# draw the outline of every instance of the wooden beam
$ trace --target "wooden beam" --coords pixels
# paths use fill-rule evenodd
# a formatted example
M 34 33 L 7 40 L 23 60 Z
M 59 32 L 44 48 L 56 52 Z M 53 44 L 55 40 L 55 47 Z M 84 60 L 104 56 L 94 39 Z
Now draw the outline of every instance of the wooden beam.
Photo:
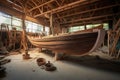
M 55 1 L 59 7 L 61 6 L 59 2 L 56 0 Z
M 65 0 L 62 0 L 61 5 L 63 4 Z
M 73 24 L 74 23 L 67 24 L 63 24 L 60 26 L 65 26 L 69 27 L 74 26 L 79 26 L 89 24 L 98 24 L 106 22 L 108 22 L 108 20 L 113 20 L 111 19 L 102 19 L 102 21 L 100 20 L 90 20 L 78 22 Z
M 40 1 L 41 0 L 37 0 L 38 4 L 40 4 L 44 2 L 44 0 Z M 39 13 L 43 13 L 43 7 L 44 9 L 43 5 L 41 8 L 38 8 L 42 11 Z M 43 15 L 47 18 L 49 18 L 49 15 L 45 14 L 47 15 Z M 38 6 L 38 5 L 37 4 L 37 6 Z
M 50 34 L 54 35 L 54 31 L 53 24 L 53 16 L 51 12 L 50 17 Z
M 117 30 L 120 25 L 120 17 L 119 19 L 114 27 L 114 31 Z
M 61 16 L 60 18 L 63 18 L 72 16 L 76 15 L 80 15 L 81 14 L 90 12 L 95 11 L 96 11 L 109 8 L 117 6 L 120 6 L 120 4 L 114 4 L 116 5 L 111 5 L 98 8 L 87 10 L 80 12 L 73 13 L 68 15 Z M 54 19 L 56 20 L 59 19 L 59 18 Z
M 26 15 L 23 15 L 22 20 L 22 26 L 23 30 L 22 41 L 21 43 L 23 43 L 23 47 L 25 51 L 26 50 L 28 49 L 27 42 L 26 32 L 25 19 Z
M 32 8 L 32 9 L 29 10 L 29 12 L 30 12 L 37 8 L 41 7 L 50 3 L 56 0 L 51 0 L 47 2 L 37 6 Z
M 19 18 L 22 18 L 22 14 L 24 13 L 17 11 L 19 10 L 14 9 L 10 7 L 8 7 L 5 5 L 1 5 L 1 2 L 0 5 L 0 11 L 1 11 L 10 15 L 13 15 Z
M 18 0 L 13 0 L 13 2 L 14 2 Z
M 78 6 L 78 4 L 84 2 L 88 0 L 78 0 L 78 1 L 64 5 L 65 6 L 61 6 L 57 8 L 44 12 L 36 15 L 33 17 L 38 17 L 45 14 L 49 13 L 53 12 L 51 13 L 56 13 L 60 11 L 65 10 Z
M 39 6 L 34 2 L 36 1 L 30 0 L 36 5 L 34 6 Z M 40 8 L 38 8 L 39 12 L 41 13 L 42 12 Z
M 21 3 L 24 3 L 24 7 L 26 7 L 28 2 L 31 0 L 25 0 Z
M 14 2 L 4 0 L 0 0 L 0 5 L 2 6 L 6 6 L 7 4 L 7 7 L 12 8 L 18 11 L 24 13 L 22 11 L 22 7 L 18 5 L 13 3 Z
M 114 40 L 112 46 L 110 50 L 110 55 L 113 56 L 111 55 L 115 54 L 116 46 L 119 40 L 120 36 L 120 26 L 116 32 Z
M 54 27 L 55 25 L 58 26 L 59 26 L 59 22 L 56 20 L 53 21 L 52 19 L 53 23 L 54 23 Z M 47 5 L 52 9 L 54 7 L 50 4 Z M 57 13 L 56 15 L 59 17 L 59 15 Z M 54 18 L 53 14 L 52 17 L 53 18 Z
M 22 34 L 22 38 L 21 42 L 25 53 L 23 55 L 23 59 L 30 59 L 30 55 L 28 53 L 28 48 L 27 41 L 26 30 L 25 19 L 26 15 L 24 14 L 22 18 L 22 27 L 23 29 Z
M 74 20 L 75 21 L 70 21 L 62 23 L 59 24 L 66 24 L 74 22 L 82 21 L 86 20 L 95 19 L 107 17 L 109 16 L 120 15 L 120 13 L 115 13 L 117 14 L 110 14 L 97 16 L 85 18 L 81 19 L 82 18 L 78 19 Z

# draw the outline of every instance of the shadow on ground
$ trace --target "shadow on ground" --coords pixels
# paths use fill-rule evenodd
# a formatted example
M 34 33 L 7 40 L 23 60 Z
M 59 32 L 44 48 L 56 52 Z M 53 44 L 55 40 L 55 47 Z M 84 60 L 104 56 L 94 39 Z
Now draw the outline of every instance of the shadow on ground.
M 0 73 L 0 78 L 2 78 L 6 77 L 6 73 L 7 72 L 3 71 L 1 72 Z
M 118 62 L 111 60 L 103 59 L 98 56 L 93 56 L 88 55 L 84 56 L 69 56 L 65 58 L 64 57 L 64 61 L 66 61 L 72 64 L 75 64 L 84 66 L 92 68 L 94 68 L 106 71 L 118 73 L 120 74 L 120 62 Z
M 87 67 L 97 69 L 106 71 L 110 72 L 119 73 L 120 75 L 120 60 L 119 62 L 117 61 L 109 60 L 100 58 L 99 56 L 85 55 L 87 56 L 70 56 L 70 55 L 61 60 L 62 61 L 66 61 L 64 62 L 69 63 L 73 65 L 75 64 L 76 65 L 82 66 L 80 65 Z M 41 52 L 43 52 L 43 53 L 51 57 L 54 57 L 54 55 L 51 51 L 47 50 Z

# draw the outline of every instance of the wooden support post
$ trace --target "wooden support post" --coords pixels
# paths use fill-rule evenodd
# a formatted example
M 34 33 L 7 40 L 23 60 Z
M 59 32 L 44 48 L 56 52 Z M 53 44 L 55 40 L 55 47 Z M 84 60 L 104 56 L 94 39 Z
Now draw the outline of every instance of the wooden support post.
M 87 29 L 86 24 L 84 29 L 86 30 Z
M 55 52 L 54 51 L 55 55 L 54 59 L 56 60 L 60 60 L 65 58 L 66 54 L 64 53 Z
M 23 56 L 23 59 L 30 59 L 30 55 L 28 54 L 28 50 L 27 41 L 26 32 L 25 19 L 26 15 L 23 15 L 22 26 L 23 24 L 22 28 L 23 26 L 23 32 L 22 41 L 25 54 L 24 52 Z
M 45 26 L 43 26 L 43 32 L 45 32 Z
M 114 28 L 114 31 L 118 29 L 120 24 L 120 17 L 116 24 Z
M 23 46 L 24 50 L 27 50 L 27 45 L 26 36 L 26 32 L 25 28 L 26 30 L 25 23 L 25 16 L 23 16 L 22 24 L 23 30 L 22 34 L 23 32 L 22 38 L 23 44 L 24 42 Z
M 16 44 L 15 46 L 16 42 L 16 28 L 13 28 L 12 32 L 11 33 L 11 37 L 12 35 L 11 39 L 10 44 L 12 44 L 13 48 L 12 50 L 15 50 L 16 48 Z
M 109 55 L 110 47 L 110 31 L 108 31 L 107 34 L 108 35 L 107 44 L 109 51 L 108 49 L 108 53 Z
M 55 60 L 59 60 L 59 56 L 58 52 L 55 52 L 55 58 L 54 56 Z
M 51 12 L 50 17 L 50 34 L 54 35 L 54 31 L 53 24 L 53 16 Z

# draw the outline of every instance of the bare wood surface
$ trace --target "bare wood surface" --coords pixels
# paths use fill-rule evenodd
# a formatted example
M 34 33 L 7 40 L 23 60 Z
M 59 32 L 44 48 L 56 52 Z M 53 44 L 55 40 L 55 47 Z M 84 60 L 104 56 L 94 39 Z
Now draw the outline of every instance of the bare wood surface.
M 35 9 L 41 7 L 50 3 L 56 0 L 51 0 L 47 2 L 37 6 L 32 8 L 32 9 L 29 10 L 29 12 L 30 12 Z
M 41 48 L 46 48 L 52 50 L 56 52 L 61 52 L 70 54 L 74 54 L 81 55 L 89 52 L 89 51 L 91 52 L 97 49 L 102 43 L 104 39 L 105 32 L 104 31 L 100 31 L 99 33 L 99 29 L 98 31 L 85 33 L 81 33 L 71 34 L 58 36 L 54 37 L 50 37 L 41 39 L 31 39 L 29 36 L 28 38 L 33 45 L 34 45 Z
M 44 14 L 50 13 L 53 12 L 51 13 L 57 12 L 62 9 L 65 9 L 63 10 L 70 8 L 71 8 L 71 5 L 73 7 L 78 6 L 76 5 L 82 2 L 87 1 L 85 0 L 78 0 L 78 1 L 68 4 L 64 6 L 59 7 L 48 11 L 35 15 L 34 17 L 36 17 L 40 16 Z
M 117 43 L 120 37 L 120 28 L 118 29 L 113 42 L 112 46 L 110 50 L 110 55 L 113 55 L 115 52 Z

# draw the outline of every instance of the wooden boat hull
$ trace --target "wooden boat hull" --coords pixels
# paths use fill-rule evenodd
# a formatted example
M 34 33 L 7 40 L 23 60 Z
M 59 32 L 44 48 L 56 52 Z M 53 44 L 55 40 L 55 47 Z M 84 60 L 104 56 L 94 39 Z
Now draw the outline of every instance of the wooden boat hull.
M 103 30 L 98 30 L 94 32 L 80 33 L 71 34 L 58 36 L 46 38 L 40 39 L 33 38 L 32 40 L 29 36 L 28 38 L 32 44 L 38 47 L 42 48 L 46 48 L 59 53 L 60 52 L 69 54 L 82 55 L 86 53 L 91 52 L 97 49 L 102 43 L 104 39 L 105 31 Z

